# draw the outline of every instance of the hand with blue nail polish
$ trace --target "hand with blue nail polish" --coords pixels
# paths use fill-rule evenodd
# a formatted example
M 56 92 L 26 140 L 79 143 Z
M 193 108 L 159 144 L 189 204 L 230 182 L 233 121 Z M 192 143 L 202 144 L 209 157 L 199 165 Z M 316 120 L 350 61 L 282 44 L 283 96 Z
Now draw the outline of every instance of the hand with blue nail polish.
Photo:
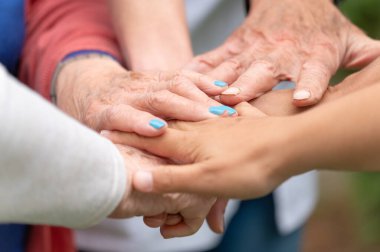
M 163 120 L 155 118 L 156 119 L 153 119 L 149 121 L 149 125 L 155 129 L 159 130 L 159 129 L 163 128 L 166 124 Z
M 227 84 L 198 73 L 189 71 L 157 72 L 131 72 L 126 70 L 114 60 L 107 58 L 90 58 L 69 62 L 60 72 L 57 79 L 57 105 L 64 111 L 88 126 L 98 131 L 105 130 L 116 130 L 128 132 L 134 132 L 146 136 L 157 136 L 163 134 L 167 128 L 166 119 L 174 119 L 188 121 L 199 121 L 216 117 L 224 113 L 217 114 L 210 106 L 221 106 L 221 104 L 210 97 L 218 95 L 227 88 Z M 230 115 L 235 113 L 231 108 L 220 108 Z
M 216 115 L 226 115 L 230 116 L 237 115 L 237 111 L 231 107 L 222 105 L 223 106 L 211 106 L 209 109 L 210 112 Z
M 271 90 L 279 81 L 290 80 L 296 83 L 296 87 L 289 100 L 296 106 L 301 107 L 313 105 L 321 101 L 328 87 L 330 79 L 340 67 L 349 68 L 364 67 L 380 56 L 380 42 L 369 37 L 347 19 L 331 1 L 283 0 L 279 2 L 274 0 L 253 0 L 251 4 L 251 8 L 247 17 L 240 27 L 219 47 L 196 57 L 188 64 L 187 68 L 206 74 L 230 84 L 229 88 L 222 93 L 219 100 L 224 104 L 232 106 L 244 101 L 254 99 Z

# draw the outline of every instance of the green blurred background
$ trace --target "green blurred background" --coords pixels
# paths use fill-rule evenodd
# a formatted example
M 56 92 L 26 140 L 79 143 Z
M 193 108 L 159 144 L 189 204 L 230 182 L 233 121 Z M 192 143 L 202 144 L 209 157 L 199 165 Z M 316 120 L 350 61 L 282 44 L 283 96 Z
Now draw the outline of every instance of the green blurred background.
M 380 173 L 361 173 L 359 174 L 353 174 L 353 191 L 352 189 L 355 206 L 359 218 L 360 224 L 361 235 L 365 242 L 380 242 Z M 346 0 L 342 2 L 341 7 L 342 12 L 355 24 L 364 30 L 370 37 L 380 39 L 380 0 Z
M 380 173 L 355 173 L 321 172 L 321 199 L 314 214 L 306 227 L 305 237 L 304 252 L 325 251 L 361 252 L 365 251 L 372 252 L 380 251 Z M 380 0 L 343 0 L 340 5 L 341 11 L 355 24 L 368 34 L 370 37 L 380 39 Z M 352 71 L 339 71 L 333 79 L 332 83 L 337 83 Z

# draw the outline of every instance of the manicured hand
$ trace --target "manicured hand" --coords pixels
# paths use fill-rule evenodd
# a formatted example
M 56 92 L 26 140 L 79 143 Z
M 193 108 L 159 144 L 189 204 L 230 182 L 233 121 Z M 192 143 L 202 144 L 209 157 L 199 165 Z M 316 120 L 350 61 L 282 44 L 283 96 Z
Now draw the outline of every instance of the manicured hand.
M 67 113 L 95 130 L 117 130 L 136 133 L 147 136 L 156 136 L 162 134 L 168 125 L 163 119 L 172 118 L 187 121 L 197 121 L 220 116 L 237 114 L 233 109 L 222 105 L 209 97 L 220 94 L 226 88 L 226 83 L 214 80 L 204 75 L 189 71 L 169 72 L 128 72 L 116 62 L 110 59 L 90 58 L 71 62 L 63 68 L 59 75 L 57 85 L 57 102 L 59 107 Z
M 197 57 L 189 64 L 188 68 L 204 73 L 232 84 L 221 97 L 221 102 L 232 106 L 242 101 L 248 101 L 261 95 L 270 90 L 281 80 L 292 80 L 297 84 L 292 96 L 294 105 L 299 106 L 306 106 L 315 104 L 321 100 L 326 90 L 331 77 L 339 67 L 352 68 L 366 65 L 380 55 L 380 42 L 370 38 L 343 16 L 330 0 L 254 0 L 249 14 L 245 21 L 226 41 L 223 45 L 214 50 Z

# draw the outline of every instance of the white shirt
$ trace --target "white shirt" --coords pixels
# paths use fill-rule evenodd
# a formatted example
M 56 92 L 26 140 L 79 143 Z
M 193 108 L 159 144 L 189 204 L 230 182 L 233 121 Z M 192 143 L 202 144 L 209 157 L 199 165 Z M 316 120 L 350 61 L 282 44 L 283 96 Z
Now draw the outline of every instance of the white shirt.
M 0 223 L 25 223 L 48 224 L 79 228 L 87 227 L 96 224 L 107 217 L 114 209 L 120 201 L 126 190 L 127 178 L 123 160 L 119 152 L 113 144 L 60 111 L 36 94 L 20 83 L 6 72 L 5 68 L 0 63 L 0 203 Z

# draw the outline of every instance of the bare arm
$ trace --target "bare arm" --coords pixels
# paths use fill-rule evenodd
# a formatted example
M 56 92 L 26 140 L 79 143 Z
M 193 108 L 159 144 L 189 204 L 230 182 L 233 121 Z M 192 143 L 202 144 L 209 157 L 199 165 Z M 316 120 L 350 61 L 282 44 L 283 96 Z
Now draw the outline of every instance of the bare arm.
M 152 180 L 147 179 L 149 175 L 135 175 L 134 186 L 144 191 L 179 191 L 200 193 L 225 197 L 252 198 L 267 194 L 288 178 L 307 171 L 312 167 L 320 169 L 360 171 L 380 171 L 379 167 L 380 157 L 380 116 L 378 112 L 380 92 L 380 84 L 378 80 L 368 87 L 317 107 L 299 115 L 284 117 L 266 117 L 248 106 L 244 107 L 249 113 L 243 111 L 239 114 L 250 114 L 244 117 L 213 120 L 190 124 L 179 123 L 162 137 L 153 139 L 140 138 L 136 136 L 118 133 L 108 133 L 109 137 L 114 141 L 144 149 L 161 156 L 169 157 L 190 165 L 174 166 L 163 166 L 152 174 Z M 357 81 L 351 78 L 347 81 Z
M 159 1 L 143 0 L 112 0 L 109 5 L 111 10 L 113 22 L 121 47 L 123 51 L 123 55 L 126 60 L 128 67 L 134 70 L 168 70 L 179 69 L 192 58 L 192 52 L 190 39 L 185 17 L 184 4 L 182 0 L 163 0 Z

